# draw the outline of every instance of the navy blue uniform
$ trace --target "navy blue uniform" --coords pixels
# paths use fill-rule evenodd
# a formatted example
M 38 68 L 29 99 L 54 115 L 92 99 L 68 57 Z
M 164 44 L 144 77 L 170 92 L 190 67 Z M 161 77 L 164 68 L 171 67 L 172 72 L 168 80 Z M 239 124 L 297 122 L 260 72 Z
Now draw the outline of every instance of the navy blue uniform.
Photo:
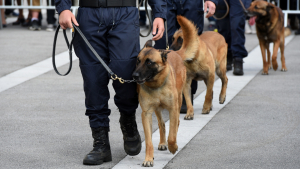
M 115 74 L 127 80 L 132 79 L 132 74 L 135 68 L 136 60 L 138 54 L 140 50 L 139 37 L 139 20 L 138 9 L 135 7 L 118 7 L 98 8 L 80 7 L 78 11 L 77 19 L 80 29 L 97 52 Z M 86 113 L 90 121 L 90 127 L 94 128 L 103 127 L 109 127 L 109 116 L 111 112 L 108 106 L 108 101 L 110 97 L 108 86 L 110 75 L 91 51 L 80 36 L 75 34 L 74 41 L 74 50 L 80 62 L 79 64 L 84 82 Z M 138 105 L 138 98 L 136 88 L 136 83 L 126 83 L 122 84 L 118 81 L 113 81 L 113 87 L 116 93 L 114 97 L 114 101 L 120 112 L 127 114 L 134 114 Z M 154 14 L 154 18 L 158 17 L 166 19 L 166 2 L 163 0 L 149 0 L 149 4 L 151 7 Z M 71 0 L 55 0 L 55 3 L 58 13 L 71 8 Z
M 180 26 L 177 21 L 176 16 L 179 15 L 184 16 L 188 19 L 194 22 L 198 29 L 198 35 L 202 34 L 204 22 L 203 18 L 204 20 L 203 14 L 204 16 L 203 7 L 203 1 L 201 0 L 167 0 L 167 19 L 168 37 L 169 47 L 172 43 L 172 38 L 174 34 L 180 27 Z M 166 36 L 164 33 L 164 36 L 159 40 L 155 42 L 154 48 L 159 49 L 165 49 L 166 47 Z M 193 80 L 191 86 L 192 94 L 195 94 L 197 89 L 197 81 Z M 218 0 L 210 0 L 213 2 L 217 5 Z
M 227 1 L 230 8 L 229 14 L 223 19 L 221 20 L 217 20 L 217 24 L 218 32 L 223 35 L 228 45 L 228 56 L 227 60 L 231 60 L 233 59 L 228 57 L 232 57 L 237 60 L 242 61 L 244 57 L 245 57 L 249 54 L 248 53 L 245 48 L 244 43 L 245 45 L 245 21 L 246 17 L 244 14 L 244 12 L 239 0 L 225 0 Z M 218 16 L 222 16 L 224 15 L 226 11 L 226 7 L 224 2 L 220 1 L 216 11 L 216 15 Z M 243 4 L 247 8 L 251 5 L 251 0 L 242 0 Z

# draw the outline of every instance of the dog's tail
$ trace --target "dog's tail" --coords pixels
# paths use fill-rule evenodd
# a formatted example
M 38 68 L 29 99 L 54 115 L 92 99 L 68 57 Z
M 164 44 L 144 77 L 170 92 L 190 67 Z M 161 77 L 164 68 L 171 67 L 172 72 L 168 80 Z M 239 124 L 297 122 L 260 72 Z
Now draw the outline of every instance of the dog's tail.
M 177 16 L 178 23 L 180 24 L 183 34 L 183 42 L 182 46 L 180 50 L 184 50 L 183 51 L 185 54 L 185 59 L 183 60 L 190 60 L 190 61 L 194 58 L 197 51 L 199 47 L 198 30 L 194 24 L 186 18 L 182 16 Z

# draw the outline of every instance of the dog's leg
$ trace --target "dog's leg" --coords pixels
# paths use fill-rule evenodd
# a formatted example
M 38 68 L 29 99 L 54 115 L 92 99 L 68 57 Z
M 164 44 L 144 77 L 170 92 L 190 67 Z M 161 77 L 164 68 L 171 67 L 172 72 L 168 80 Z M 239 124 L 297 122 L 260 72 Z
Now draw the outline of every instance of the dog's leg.
M 284 47 L 285 42 L 285 38 L 283 33 L 281 40 L 280 45 L 281 59 L 282 67 L 281 71 L 286 72 L 287 70 L 285 62 L 284 50 L 285 46 Z
M 167 150 L 167 145 L 165 131 L 165 122 L 163 121 L 161 111 L 155 111 L 156 116 L 158 121 L 158 123 L 160 134 L 160 142 L 158 146 L 158 150 L 165 151 L 163 150 Z
M 268 65 L 266 59 L 266 42 L 262 40 L 259 40 L 259 43 L 261 50 L 263 62 L 263 70 L 262 75 L 268 75 Z
M 170 123 L 169 130 L 168 143 L 168 147 L 169 151 L 173 154 L 175 154 L 175 153 L 178 149 L 177 140 L 176 142 L 177 136 L 178 127 L 179 115 L 179 111 L 175 105 L 174 107 L 170 107 L 169 112 Z M 178 100 L 176 99 L 175 99 L 176 101 Z
M 219 78 L 221 79 L 222 83 L 222 87 L 219 98 L 219 103 L 222 104 L 225 102 L 226 98 L 226 94 L 228 79 L 226 75 L 226 70 L 227 72 L 226 68 L 227 62 L 226 64 L 227 60 L 226 57 L 227 57 L 227 47 L 226 47 L 222 49 L 226 51 L 226 52 L 224 52 L 221 50 L 220 54 L 224 54 L 224 53 L 226 54 L 222 57 L 219 58 L 223 58 L 222 59 L 219 64 L 219 66 L 216 66 L 216 72 Z M 217 63 L 216 65 L 218 65 Z
M 213 87 L 215 78 L 215 72 L 208 74 L 208 79 L 205 79 L 204 81 L 207 87 L 206 95 L 205 97 L 205 101 L 203 105 L 202 115 L 203 114 L 209 114 L 209 113 L 212 108 L 213 91 Z
M 186 101 L 187 109 L 187 113 L 185 117 L 183 118 L 186 120 L 193 120 L 194 116 L 194 112 L 192 103 L 191 99 L 191 95 L 190 88 L 192 81 L 192 79 L 188 79 L 188 77 L 184 86 L 183 93 Z
M 267 59 L 268 63 L 268 69 L 272 69 L 271 58 L 271 53 L 269 47 L 269 43 L 266 43 L 267 55 L 267 57 L 268 61 Z
M 145 159 L 142 165 L 145 167 L 153 167 L 154 152 L 152 140 L 152 112 L 148 111 L 143 111 L 142 114 L 142 121 L 144 130 L 146 146 L 146 154 Z
M 280 43 L 280 40 L 276 40 L 278 41 L 274 42 L 273 53 L 272 58 L 272 62 L 273 70 L 275 70 L 276 71 L 278 67 L 277 59 L 277 55 Z

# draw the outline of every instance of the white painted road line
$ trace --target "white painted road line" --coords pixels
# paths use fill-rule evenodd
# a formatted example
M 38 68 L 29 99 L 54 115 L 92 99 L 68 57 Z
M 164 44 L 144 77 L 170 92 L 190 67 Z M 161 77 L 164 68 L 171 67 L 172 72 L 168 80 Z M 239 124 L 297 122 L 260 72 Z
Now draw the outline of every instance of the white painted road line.
M 194 101 L 194 112 L 195 110 L 194 120 L 189 121 L 183 120 L 185 115 L 183 114 L 180 115 L 180 124 L 177 137 L 178 151 L 174 155 L 168 151 L 160 151 L 156 148 L 159 143 L 159 130 L 157 130 L 153 133 L 152 138 L 154 149 L 154 165 L 153 169 L 160 169 L 166 166 L 172 158 L 194 137 L 216 114 L 238 94 L 262 69 L 262 58 L 260 48 L 258 45 L 255 49 L 250 52 L 248 56 L 244 60 L 244 76 L 233 76 L 232 71 L 229 71 L 227 74 L 229 80 L 228 82 L 226 100 L 224 104 L 219 104 L 218 100 L 221 87 L 221 80 L 219 79 L 215 82 L 214 87 L 214 91 L 213 110 L 207 115 L 202 115 L 202 106 L 204 102 L 206 91 L 202 92 Z M 136 156 L 127 156 L 116 165 L 112 169 L 129 169 L 141 168 L 145 157 L 145 142 L 143 142 L 142 145 L 143 146 L 140 154 Z M 290 36 L 285 39 L 285 44 L 288 44 L 292 40 L 294 36 Z M 166 123 L 166 134 L 168 137 L 169 127 L 169 120 Z M 280 66 L 279 69 L 280 72 Z
M 47 59 L 27 67 L 21 69 L 7 75 L 0 78 L 0 92 L 4 91 L 8 89 L 18 85 L 24 82 L 41 75 L 52 70 L 53 70 L 52 63 L 52 57 Z M 60 54 L 56 55 L 56 63 L 57 67 L 59 67 L 69 63 L 69 52 L 67 51 Z M 74 53 L 73 55 L 73 61 L 78 59 Z

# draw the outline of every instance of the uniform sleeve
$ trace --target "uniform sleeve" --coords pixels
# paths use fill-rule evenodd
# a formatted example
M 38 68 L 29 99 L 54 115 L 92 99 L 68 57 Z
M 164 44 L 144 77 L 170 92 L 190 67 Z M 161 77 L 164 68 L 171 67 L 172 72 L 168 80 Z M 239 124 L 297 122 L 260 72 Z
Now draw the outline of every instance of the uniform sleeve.
M 213 2 L 216 6 L 218 5 L 218 1 L 220 0 L 206 0 L 204 1 L 209 1 Z
M 166 21 L 167 8 L 167 4 L 166 0 L 149 0 L 149 2 L 148 2 L 152 9 L 154 17 L 155 18 L 159 17 L 165 19 Z
M 71 6 L 72 5 L 71 0 L 55 0 L 55 3 L 56 9 L 59 14 L 63 11 L 66 10 L 70 10 Z

